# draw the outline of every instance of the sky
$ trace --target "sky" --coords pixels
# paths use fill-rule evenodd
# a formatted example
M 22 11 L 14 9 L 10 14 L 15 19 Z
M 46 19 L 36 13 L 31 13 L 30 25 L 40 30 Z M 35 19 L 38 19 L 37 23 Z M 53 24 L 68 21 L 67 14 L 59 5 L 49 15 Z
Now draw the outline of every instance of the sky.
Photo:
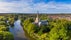
M 71 13 L 71 0 L 0 0 L 0 13 L 37 13 L 38 10 L 39 12 L 40 13 Z

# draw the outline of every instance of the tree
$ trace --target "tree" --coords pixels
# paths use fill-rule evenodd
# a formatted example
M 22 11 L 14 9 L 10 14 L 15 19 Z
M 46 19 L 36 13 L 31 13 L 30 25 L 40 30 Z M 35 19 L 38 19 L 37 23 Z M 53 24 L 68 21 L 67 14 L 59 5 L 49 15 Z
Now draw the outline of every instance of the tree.
M 68 26 L 67 23 L 69 23 L 65 20 L 66 21 L 60 20 L 60 22 L 58 21 L 56 21 L 56 26 L 53 27 L 50 32 L 49 39 L 50 40 L 69 40 L 68 29 L 67 30 Z
M 30 23 L 27 27 L 27 29 L 28 33 L 33 32 L 34 32 L 34 28 L 36 27 L 35 24 Z
M 40 17 L 41 20 L 47 20 L 48 18 L 48 16 L 46 14 L 42 14 Z
M 0 40 L 14 40 L 14 39 L 13 35 L 9 32 L 4 31 L 0 31 Z
M 54 27 L 54 29 L 53 27 L 49 33 L 49 40 L 58 40 L 59 36 L 58 32 L 59 32 L 58 28 L 56 27 Z

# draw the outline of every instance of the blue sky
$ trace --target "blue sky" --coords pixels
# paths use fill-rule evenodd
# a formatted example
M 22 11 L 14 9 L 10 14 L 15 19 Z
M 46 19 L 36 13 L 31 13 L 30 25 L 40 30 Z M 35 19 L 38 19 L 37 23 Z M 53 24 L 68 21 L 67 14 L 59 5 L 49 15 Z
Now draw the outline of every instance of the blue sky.
M 40 13 L 71 13 L 71 0 L 0 0 L 0 13 L 37 13 L 38 10 Z

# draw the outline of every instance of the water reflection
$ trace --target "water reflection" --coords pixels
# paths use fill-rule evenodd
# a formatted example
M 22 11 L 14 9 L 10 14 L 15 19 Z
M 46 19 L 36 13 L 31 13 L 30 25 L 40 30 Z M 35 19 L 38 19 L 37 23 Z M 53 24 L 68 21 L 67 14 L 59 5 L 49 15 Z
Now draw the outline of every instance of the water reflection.
M 19 20 L 18 20 L 14 22 L 14 27 L 8 27 L 11 29 L 9 29 L 12 34 L 14 35 L 14 39 L 17 40 L 27 40 L 24 33 L 23 29 L 20 23 L 22 22 Z

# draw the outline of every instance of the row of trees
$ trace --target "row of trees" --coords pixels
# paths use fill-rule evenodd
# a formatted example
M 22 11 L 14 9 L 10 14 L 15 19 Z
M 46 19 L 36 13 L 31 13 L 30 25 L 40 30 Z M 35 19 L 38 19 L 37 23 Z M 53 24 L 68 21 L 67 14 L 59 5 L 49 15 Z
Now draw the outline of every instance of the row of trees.
M 48 24 L 47 25 L 43 25 L 39 27 L 33 23 L 35 21 L 33 20 L 35 19 L 31 18 L 24 20 L 24 22 L 22 22 L 22 23 L 24 30 L 26 30 L 29 35 L 36 40 L 71 40 L 70 36 L 71 38 L 71 31 L 70 33 L 71 29 L 71 21 L 70 21 L 63 19 L 59 19 L 51 20 L 47 18 L 47 19 L 45 18 L 47 17 L 42 16 L 44 17 L 39 17 L 41 18 L 48 20 Z
M 9 27 L 7 22 L 5 21 L 7 20 L 5 16 L 0 16 L 1 17 L 0 20 L 0 40 L 14 40 L 14 39 L 13 35 L 9 32 Z

